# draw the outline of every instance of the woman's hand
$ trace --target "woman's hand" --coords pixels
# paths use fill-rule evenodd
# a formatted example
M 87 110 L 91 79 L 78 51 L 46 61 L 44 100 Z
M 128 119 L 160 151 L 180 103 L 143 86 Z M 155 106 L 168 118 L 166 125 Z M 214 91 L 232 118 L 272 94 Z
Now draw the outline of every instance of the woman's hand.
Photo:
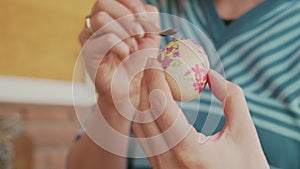
M 91 28 L 94 33 L 93 36 L 90 31 L 85 27 L 81 32 L 79 38 L 80 43 L 83 47 L 81 55 L 83 56 L 88 74 L 94 83 L 98 94 L 98 105 L 101 112 L 106 120 L 115 129 L 124 134 L 128 135 L 132 117 L 132 107 L 136 107 L 139 101 L 139 97 L 141 74 L 132 79 L 131 76 L 136 67 L 144 67 L 148 59 L 143 56 L 139 57 L 136 53 L 141 50 L 151 48 L 158 48 L 160 44 L 160 37 L 154 34 L 148 33 L 148 29 L 143 27 L 136 21 L 136 15 L 142 15 L 155 24 L 159 24 L 159 17 L 157 8 L 149 5 L 145 5 L 139 0 L 97 0 L 90 14 Z M 144 60 L 128 60 L 133 55 Z M 114 78 L 117 70 L 119 78 Z M 120 63 L 125 63 L 121 67 Z M 130 84 L 130 88 L 125 88 Z
M 135 135 L 137 136 L 141 145 L 151 164 L 154 169 L 163 169 L 167 168 L 178 169 L 239 169 L 243 168 L 252 169 L 267 169 L 269 167 L 263 152 L 253 123 L 241 88 L 234 84 L 224 79 L 217 73 L 212 70 L 209 73 L 209 84 L 212 92 L 223 104 L 226 120 L 226 124 L 222 130 L 214 135 L 207 137 L 198 132 L 188 123 L 180 109 L 174 101 L 163 72 L 158 70 L 150 69 L 146 69 L 142 80 L 141 95 L 139 109 L 142 111 L 136 114 L 136 119 L 140 123 L 134 123 L 133 127 Z M 152 67 L 160 69 L 160 64 L 155 60 L 148 60 L 147 68 Z M 151 122 L 145 123 L 149 118 L 149 114 L 158 118 Z M 171 148 L 158 155 L 159 150 L 167 147 Z M 175 145 L 173 140 L 183 138 L 179 143 Z M 156 138 L 148 141 L 147 138 Z
M 95 83 L 97 92 L 102 100 L 98 102 L 105 104 L 113 104 L 112 96 L 111 92 L 120 93 L 117 100 L 128 99 L 118 91 L 111 91 L 112 77 L 121 62 L 131 54 L 139 50 L 150 48 L 158 48 L 160 44 L 160 37 L 156 35 L 146 33 L 149 31 L 136 21 L 136 15 L 143 15 L 151 22 L 159 25 L 158 13 L 152 13 L 157 11 L 156 7 L 148 5 L 144 5 L 140 0 L 97 0 L 90 14 L 91 26 L 92 31 L 95 32 L 92 38 L 88 40 L 92 35 L 86 27 L 80 32 L 79 41 L 83 47 L 82 54 L 86 64 L 87 70 L 92 79 Z M 138 95 L 140 88 L 140 77 L 131 82 L 133 86 L 129 92 L 129 95 L 133 104 L 137 104 L 139 99 Z M 118 79 L 118 84 L 120 87 L 120 91 L 125 91 L 126 89 L 121 87 L 130 82 L 126 73 L 128 72 L 127 68 L 131 66 L 135 66 L 135 63 L 131 63 L 126 67 L 121 67 L 119 72 L 124 72 L 124 79 Z M 151 14 L 144 12 L 152 12 Z

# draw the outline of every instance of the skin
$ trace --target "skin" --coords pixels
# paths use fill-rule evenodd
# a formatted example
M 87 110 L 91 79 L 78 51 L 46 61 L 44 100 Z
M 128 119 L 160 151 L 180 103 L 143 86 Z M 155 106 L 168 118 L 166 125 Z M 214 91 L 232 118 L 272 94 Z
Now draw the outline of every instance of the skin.
M 87 68 L 87 69 L 92 79 L 93 75 L 91 72 L 94 72 L 97 68 L 97 73 L 95 79 L 95 87 L 100 97 L 98 99 L 98 106 L 107 122 L 115 129 L 125 135 L 129 135 L 131 121 L 129 121 L 119 114 L 113 102 L 111 90 L 111 84 L 113 73 L 120 62 L 124 60 L 124 58 L 134 51 L 150 48 L 158 48 L 160 41 L 160 37 L 152 34 L 144 34 L 140 31 L 135 31 L 135 27 L 141 27 L 134 19 L 130 18 L 127 21 L 109 28 L 110 32 L 100 32 L 102 35 L 95 39 L 87 42 L 88 38 L 92 35 L 84 28 L 80 33 L 79 38 L 80 44 L 88 46 L 86 54 L 83 55 Z M 97 169 L 101 168 L 108 169 L 119 169 L 126 168 L 126 158 L 114 155 L 106 151 L 97 145 L 85 134 L 71 147 L 69 159 L 69 168 L 72 169 Z M 130 15 L 139 12 L 157 12 L 157 9 L 153 6 L 143 4 L 138 0 L 122 0 L 116 1 L 98 0 L 93 7 L 91 14 L 91 23 L 93 31 L 97 30 L 106 24 L 120 17 Z M 131 103 L 135 106 L 137 106 L 139 102 L 139 93 L 142 73 L 131 82 L 131 88 L 129 92 Z M 106 54 L 103 53 L 108 46 L 116 42 L 120 41 L 121 37 L 126 37 L 137 32 L 142 33 L 143 35 L 138 37 L 134 36 L 122 41 L 114 47 Z M 122 91 L 115 91 L 119 94 L 118 99 L 122 104 L 122 100 L 127 99 L 126 94 L 122 95 Z M 118 83 L 122 86 L 128 83 L 128 79 L 125 77 Z M 105 55 L 100 65 L 95 65 L 99 59 L 99 54 Z M 159 22 L 158 18 L 148 18 L 151 22 L 155 23 Z M 125 67 L 121 72 L 126 72 L 129 70 Z M 88 50 L 94 47 L 95 45 L 97 50 Z M 135 4 L 135 6 L 130 5 Z
M 150 157 L 149 160 L 152 167 L 156 169 L 165 168 L 231 168 L 268 168 L 268 164 L 262 151 L 256 131 L 251 119 L 242 90 L 234 84 L 225 80 L 214 71 L 209 71 L 209 83 L 212 91 L 218 99 L 223 102 L 225 115 L 227 121 L 223 130 L 214 136 L 206 137 L 199 133 L 187 123 L 184 119 L 174 127 L 190 127 L 188 134 L 181 142 L 169 151 L 159 155 Z M 97 38 L 87 41 L 91 35 L 85 27 L 81 32 L 79 38 L 80 44 L 91 50 L 83 51 L 83 57 L 87 66 L 87 70 L 91 77 L 95 82 L 96 89 L 100 97 L 98 99 L 98 106 L 107 122 L 116 130 L 125 135 L 129 135 L 129 131 L 131 122 L 120 115 L 113 102 L 111 90 L 111 84 L 113 73 L 121 62 L 130 54 L 138 50 L 159 47 L 160 37 L 152 34 L 145 34 L 147 28 L 137 23 L 135 19 L 130 17 L 123 22 L 119 22 L 108 28 L 100 32 L 96 32 Z M 145 138 L 159 134 L 168 128 L 174 121 L 175 115 L 182 117 L 182 113 L 175 103 L 173 99 L 163 73 L 157 70 L 148 69 L 134 78 L 131 82 L 131 87 L 129 93 L 130 99 L 132 104 L 140 109 L 142 114 L 152 104 L 148 101 L 148 97 L 152 90 L 159 89 L 163 92 L 166 99 L 166 106 L 160 118 L 150 123 L 134 123 L 133 128 L 135 135 L 140 138 Z M 97 145 L 85 134 L 71 147 L 68 165 L 70 169 L 101 169 L 126 169 L 126 158 L 115 155 L 103 149 Z M 102 0 L 98 0 L 95 4 L 91 12 L 91 25 L 94 32 L 108 23 L 123 16 L 145 12 L 157 12 L 156 8 L 152 6 L 143 4 L 138 0 L 118 0 L 114 1 Z M 108 53 L 104 53 L 104 49 L 125 37 L 129 37 L 117 44 Z M 146 154 L 150 154 L 148 147 L 158 146 L 148 143 L 140 143 Z M 159 68 L 159 64 L 150 58 L 147 63 L 147 67 L 154 67 Z M 127 98 L 125 94 L 121 91 L 117 91 L 120 103 Z M 152 16 L 146 19 L 154 23 L 159 23 L 159 17 Z M 121 86 L 130 80 L 125 72 L 123 80 L 119 82 Z M 104 57 L 100 65 L 95 64 L 98 60 L 99 55 Z M 123 67 L 122 71 L 126 72 L 130 71 L 130 65 Z M 162 142 L 167 142 L 171 139 L 164 136 Z M 203 143 L 199 145 L 199 137 L 201 136 Z M 93 74 L 94 71 L 98 71 L 94 78 Z M 123 148 L 128 148 L 125 143 Z M 151 108 L 155 109 L 158 107 L 152 106 Z M 127 105 L 123 105 L 125 109 Z
M 254 125 L 252 121 L 242 89 L 238 86 L 226 80 L 220 75 L 211 69 L 209 75 L 209 82 L 211 91 L 222 103 L 227 121 L 223 130 L 211 136 L 207 137 L 202 134 L 197 132 L 188 122 L 180 109 L 177 105 L 173 98 L 165 77 L 164 71 L 158 71 L 161 64 L 154 59 L 150 59 L 147 64 L 147 67 L 158 68 L 158 69 L 147 69 L 144 73 L 142 81 L 141 97 L 139 107 L 142 113 L 151 113 L 155 115 L 157 108 L 154 106 L 159 106 L 159 104 L 155 104 L 155 100 L 148 99 L 151 92 L 158 89 L 163 92 L 167 103 L 165 108 L 160 117 L 150 123 L 134 123 L 133 127 L 135 135 L 140 138 L 147 138 L 162 134 L 165 130 L 169 129 L 171 125 L 178 131 L 183 128 L 190 128 L 186 137 L 177 145 L 168 151 L 162 154 L 154 156 L 148 158 L 152 167 L 155 169 L 171 168 L 176 169 L 222 169 L 226 168 L 231 169 L 238 169 L 242 168 L 249 169 L 256 169 L 254 168 L 267 169 L 269 167 L 261 147 Z M 151 147 L 158 147 L 163 144 L 160 142 L 170 143 L 175 136 L 170 137 L 166 136 L 158 142 L 141 142 L 141 145 L 146 155 L 151 156 Z M 163 100 L 161 95 L 157 95 L 157 100 Z M 174 123 L 177 118 L 181 118 L 178 123 Z M 149 109 L 151 111 L 142 111 Z M 179 134 L 180 132 L 172 134 Z

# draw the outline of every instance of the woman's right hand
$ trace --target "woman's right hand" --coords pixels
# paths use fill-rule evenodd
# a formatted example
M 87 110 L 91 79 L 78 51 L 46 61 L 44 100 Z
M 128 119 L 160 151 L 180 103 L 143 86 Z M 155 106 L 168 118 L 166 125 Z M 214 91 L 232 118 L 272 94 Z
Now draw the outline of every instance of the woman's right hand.
M 80 32 L 79 41 L 83 47 L 82 54 L 89 74 L 91 78 L 95 83 L 96 89 L 99 95 L 98 104 L 113 105 L 112 92 L 116 93 L 118 102 L 122 102 L 123 99 L 127 99 L 128 94 L 133 105 L 137 105 L 139 97 L 138 94 L 140 90 L 140 76 L 136 77 L 134 80 L 130 81 L 127 69 L 138 63 L 130 63 L 126 66 L 122 67 L 118 67 L 121 62 L 131 54 L 139 50 L 150 48 L 158 48 L 160 44 L 160 37 L 153 34 L 145 34 L 148 30 L 144 30 L 145 28 L 138 22 L 133 14 L 148 12 L 158 12 L 155 6 L 145 5 L 139 0 L 118 0 L 114 1 L 110 0 L 98 0 L 93 7 L 90 17 L 92 30 L 95 34 L 96 38 L 92 38 L 88 41 L 92 34 L 86 27 Z M 112 91 L 112 79 L 117 67 L 124 77 L 122 79 L 118 79 L 117 82 L 119 87 L 116 90 Z M 152 13 L 151 16 L 144 14 L 151 23 L 159 24 L 159 16 Z M 126 91 L 124 87 L 129 83 L 131 84 L 130 91 Z

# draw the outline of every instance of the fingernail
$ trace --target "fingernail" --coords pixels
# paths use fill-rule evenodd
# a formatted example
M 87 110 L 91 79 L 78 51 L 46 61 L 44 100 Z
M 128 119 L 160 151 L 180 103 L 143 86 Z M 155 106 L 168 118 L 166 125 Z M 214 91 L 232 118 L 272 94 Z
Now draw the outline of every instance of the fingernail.
M 142 27 L 139 23 L 138 23 L 134 24 L 134 25 L 132 29 L 132 32 L 131 32 L 133 36 L 142 37 L 143 37 L 145 33 L 143 28 Z
M 130 48 L 131 52 L 137 51 L 138 49 L 138 45 L 136 40 L 134 40 L 136 39 L 132 37 L 131 39 L 130 37 L 131 44 Z
M 141 3 L 135 3 L 131 4 L 130 10 L 131 9 L 134 13 L 140 13 L 145 12 L 145 9 L 143 4 Z
M 208 80 L 209 86 L 214 95 L 221 101 L 223 101 L 225 98 L 226 81 L 220 74 L 215 71 L 211 69 L 210 70 L 208 74 Z
M 147 61 L 146 66 L 146 68 L 151 68 L 153 65 L 154 59 L 153 58 L 149 58 Z
M 158 59 L 153 58 L 149 58 L 147 62 L 146 67 L 147 69 L 152 68 L 163 70 L 162 67 L 161 63 L 156 60 Z

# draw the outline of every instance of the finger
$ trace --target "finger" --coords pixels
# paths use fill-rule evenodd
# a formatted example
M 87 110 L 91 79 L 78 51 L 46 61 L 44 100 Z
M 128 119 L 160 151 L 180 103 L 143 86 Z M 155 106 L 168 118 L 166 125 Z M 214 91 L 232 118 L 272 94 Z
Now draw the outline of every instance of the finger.
M 158 110 L 162 110 L 164 111 L 160 117 L 161 118 L 157 119 L 158 122 L 160 127 L 163 131 L 169 128 L 176 119 L 177 118 L 179 113 L 182 113 L 180 109 L 174 100 L 166 79 L 164 72 L 162 69 L 161 63 L 160 63 L 155 59 L 150 58 L 147 63 L 146 70 L 144 71 L 144 75 L 145 81 L 147 85 L 147 90 L 150 96 L 149 99 L 151 106 L 152 113 L 161 113 L 156 111 Z M 164 122 L 159 123 L 161 122 L 160 121 L 164 120 Z
M 81 31 L 78 38 L 80 45 L 83 47 L 87 40 L 90 38 L 91 34 L 88 30 L 84 27 Z
M 194 128 L 189 125 L 182 112 L 175 119 L 176 114 L 169 106 L 163 103 L 167 101 L 163 99 L 163 97 L 160 93 L 154 94 L 153 93 L 158 91 L 167 90 L 168 86 L 165 81 L 164 76 L 158 69 L 161 69 L 160 64 L 154 59 L 149 59 L 146 68 L 142 81 L 141 92 L 141 100 L 147 100 L 146 103 L 141 105 L 140 108 L 152 111 L 155 116 L 158 111 L 162 111 L 156 106 L 161 106 L 166 107 L 163 112 L 161 116 L 153 122 L 148 123 L 144 124 L 140 124 L 136 125 L 137 129 L 134 130 L 138 130 L 147 138 L 151 137 L 151 139 L 146 139 L 139 141 L 143 146 L 144 151 L 146 152 L 148 156 L 157 155 L 155 158 L 154 163 L 158 164 L 162 157 L 167 156 L 174 150 L 175 154 L 183 151 L 188 146 L 198 145 L 199 141 L 199 135 Z M 165 96 L 172 99 L 171 93 L 169 93 L 169 96 Z M 146 110 L 142 113 L 148 113 Z M 157 81 L 157 83 L 153 84 L 154 81 Z M 160 151 L 159 155 L 156 153 Z M 150 79 L 155 78 L 157 79 Z
M 155 118 L 150 111 L 149 94 L 147 90 L 147 83 L 145 78 L 143 76 L 141 84 L 140 99 L 139 109 L 140 111 L 136 113 L 135 119 L 135 123 L 133 125 L 133 130 L 135 134 L 138 138 L 139 143 L 147 156 L 147 157 L 151 157 L 153 158 L 149 158 L 153 161 L 150 163 L 155 165 L 156 161 L 154 156 L 158 155 L 170 149 L 166 143 L 163 136 L 161 131 L 157 125 L 155 121 Z
M 144 4 L 139 0 L 116 0 L 119 1 L 121 3 L 130 10 L 133 12 L 131 13 L 141 13 L 145 12 Z
M 251 118 L 250 114 L 244 94 L 242 89 L 238 86 L 237 85 L 230 82 L 226 82 L 226 94 L 224 107 L 224 111 L 226 119 L 228 119 L 228 125 L 231 131 L 237 135 L 235 136 L 241 135 L 239 134 L 244 133 L 248 134 L 253 133 L 250 131 L 255 131 L 255 128 Z
M 82 55 L 85 59 L 88 64 L 98 64 L 97 60 L 98 61 L 99 61 L 106 55 L 110 52 L 115 54 L 120 60 L 123 60 L 129 53 L 129 47 L 117 36 L 114 34 L 110 33 L 102 36 L 98 38 L 88 40 L 86 44 L 83 48 L 81 53 Z
M 226 93 L 225 88 L 226 90 L 226 80 L 219 74 L 215 71 L 211 69 L 210 69 L 208 73 L 208 82 L 210 89 L 214 95 L 215 95 L 217 99 L 223 102 L 225 98 Z
M 226 120 L 226 125 L 230 130 L 233 133 L 238 135 L 238 134 L 250 132 L 254 127 L 247 104 L 245 98 L 243 91 L 240 87 L 230 82 L 225 80 L 221 75 L 214 71 L 210 70 L 209 73 L 209 82 L 212 92 L 217 98 L 223 102 L 223 106 Z
M 124 42 L 130 47 L 131 51 L 133 51 L 137 50 L 138 46 L 138 45 L 135 39 L 130 37 L 129 33 L 115 20 L 107 13 L 103 11 L 96 13 L 95 15 L 91 17 L 91 26 L 93 31 L 97 33 L 93 36 L 101 36 L 104 34 L 108 33 L 112 33 L 116 34 L 119 38 L 123 40 L 124 38 Z
M 160 24 L 159 26 L 160 20 L 160 15 L 158 10 L 156 6 L 145 4 L 147 5 L 144 5 L 145 10 L 147 11 L 144 15 L 146 19 L 158 28 L 160 28 Z M 145 36 L 150 36 L 154 38 L 158 38 L 157 39 L 161 38 L 161 37 L 154 34 L 153 35 L 153 31 L 156 31 L 151 27 L 146 26 L 148 25 L 143 25 L 143 27 L 145 31 Z
M 162 153 L 161 150 L 165 150 L 168 149 L 167 145 L 163 137 L 158 135 L 161 135 L 161 131 L 157 125 L 154 121 L 155 119 L 151 112 L 149 111 L 150 109 L 149 94 L 147 90 L 147 85 L 146 80 L 143 76 L 141 83 L 140 96 L 140 102 L 138 107 L 139 111 L 136 114 L 133 126 L 133 130 L 135 134 L 135 136 L 139 138 L 138 140 L 143 150 L 147 156 L 147 157 L 151 157 L 160 154 L 158 153 Z M 154 137 L 154 136 L 158 136 L 159 137 Z
M 145 78 L 142 78 L 141 82 L 140 97 L 140 101 L 138 107 L 139 111 L 145 111 L 149 109 L 150 107 L 148 90 L 147 90 Z
M 159 11 L 158 8 L 155 6 L 147 4 L 145 4 L 144 7 L 146 11 L 145 15 L 146 13 L 145 17 L 147 17 L 147 20 L 148 18 L 150 22 L 151 20 L 155 25 L 159 26 L 159 13 L 158 15 Z
M 147 86 L 147 88 L 149 95 L 149 101 L 151 106 L 150 110 L 153 115 L 156 116 L 160 113 L 158 118 L 155 121 L 157 125 L 163 133 L 164 136 L 169 146 L 174 146 L 180 142 L 187 135 L 191 128 L 191 126 L 188 122 L 180 108 L 177 105 L 173 98 L 170 90 L 165 78 L 164 72 L 160 70 L 163 69 L 162 68 L 160 63 L 155 59 L 149 59 L 147 65 L 148 70 L 145 70 L 144 75 Z
M 139 21 L 143 27 L 143 28 L 145 31 L 144 37 L 143 39 L 139 38 L 137 38 L 135 39 L 139 42 L 137 43 L 143 42 L 144 39 L 145 38 L 148 38 L 148 42 L 146 47 L 145 45 L 146 49 L 148 45 L 152 47 L 155 46 L 159 47 L 159 43 L 161 39 L 161 36 L 158 36 L 157 29 L 160 28 L 159 22 L 160 14 L 159 15 L 158 10 L 155 6 L 149 5 L 144 5 L 144 7 L 146 11 L 146 13 L 143 13 L 142 16 L 136 16 L 139 17 L 144 17 L 141 19 L 146 19 L 148 23 L 149 22 L 152 23 L 156 28 L 153 29 L 153 27 L 143 23 Z
M 158 11 L 157 7 L 156 7 L 152 5 L 147 4 L 143 4 L 140 0 L 136 0 L 133 2 L 130 0 L 117 0 L 129 9 L 132 13 L 140 15 L 146 19 L 147 21 L 152 23 L 158 27 L 159 27 L 159 22 Z M 155 31 L 150 29 L 148 29 L 150 28 L 142 23 L 141 23 L 144 29 L 146 29 L 146 31 Z M 139 17 L 138 15 L 137 17 Z
M 92 15 L 93 15 L 100 11 L 104 11 L 108 13 L 109 15 L 115 19 L 121 18 L 122 19 L 118 20 L 127 31 L 131 35 L 137 35 L 137 34 L 142 36 L 144 35 L 144 31 L 141 25 L 136 21 L 135 17 L 131 11 L 125 6 L 119 2 L 118 1 L 106 0 L 98 0 L 92 10 Z

